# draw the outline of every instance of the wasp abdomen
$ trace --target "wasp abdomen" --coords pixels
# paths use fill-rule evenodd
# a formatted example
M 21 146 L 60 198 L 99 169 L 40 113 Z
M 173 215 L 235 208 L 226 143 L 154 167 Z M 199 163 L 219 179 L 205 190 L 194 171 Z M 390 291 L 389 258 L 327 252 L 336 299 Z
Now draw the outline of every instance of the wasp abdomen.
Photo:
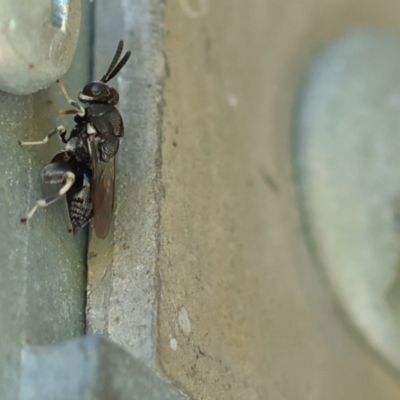
M 71 189 L 67 194 L 67 200 L 70 218 L 72 226 L 72 231 L 74 234 L 80 229 L 86 225 L 92 216 L 93 210 L 93 206 L 91 196 L 91 184 L 90 186 L 91 178 L 91 174 L 83 173 L 75 183 Z

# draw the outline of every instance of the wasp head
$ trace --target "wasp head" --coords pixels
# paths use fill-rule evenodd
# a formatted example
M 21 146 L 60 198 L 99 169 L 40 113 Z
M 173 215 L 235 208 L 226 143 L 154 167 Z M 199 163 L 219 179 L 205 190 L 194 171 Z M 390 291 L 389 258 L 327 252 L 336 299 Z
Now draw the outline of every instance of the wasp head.
M 86 85 L 80 93 L 78 97 L 81 102 L 86 103 L 90 103 L 94 104 L 96 103 L 116 105 L 119 100 L 119 94 L 114 88 L 110 87 L 105 83 L 100 81 L 99 82 L 95 81 L 90 83 Z
M 107 83 L 118 74 L 118 73 L 126 63 L 130 57 L 131 53 L 130 51 L 127 52 L 120 61 L 119 61 L 123 48 L 123 41 L 121 40 L 118 45 L 117 50 L 107 71 L 100 81 L 95 81 L 86 85 L 80 93 L 78 97 L 81 102 L 86 103 L 98 103 L 116 105 L 119 100 L 119 94 L 115 89 L 108 86 Z

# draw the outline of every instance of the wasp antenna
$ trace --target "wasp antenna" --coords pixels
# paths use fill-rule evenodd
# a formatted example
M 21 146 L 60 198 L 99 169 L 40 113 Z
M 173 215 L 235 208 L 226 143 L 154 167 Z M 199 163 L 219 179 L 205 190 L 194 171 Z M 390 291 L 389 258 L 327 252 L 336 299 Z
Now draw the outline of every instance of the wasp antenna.
M 110 80 L 109 76 L 117 63 L 119 59 L 123 49 L 123 44 L 124 46 L 123 40 L 120 40 L 115 54 L 111 63 L 107 71 L 104 75 L 100 80 L 100 81 L 105 83 L 109 81 Z
M 128 51 L 124 56 L 119 63 L 114 69 L 107 77 L 105 83 L 109 81 L 116 76 L 129 59 L 131 55 L 131 51 Z

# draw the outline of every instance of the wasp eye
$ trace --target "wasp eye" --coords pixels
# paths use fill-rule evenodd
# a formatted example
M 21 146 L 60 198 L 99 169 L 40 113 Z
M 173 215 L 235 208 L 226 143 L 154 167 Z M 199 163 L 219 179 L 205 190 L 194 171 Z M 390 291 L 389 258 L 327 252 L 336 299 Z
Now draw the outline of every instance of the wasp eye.
M 90 87 L 91 94 L 95 96 L 101 94 L 102 90 L 102 85 L 101 85 L 98 83 L 92 83 Z
M 80 101 L 85 102 L 93 103 L 105 101 L 105 100 L 109 94 L 109 90 L 108 86 L 101 82 L 91 82 L 85 86 L 81 92 L 78 97 Z
M 83 92 L 82 90 L 83 95 L 91 97 L 97 97 L 101 95 L 104 91 L 104 85 L 98 82 L 92 82 L 84 87 Z

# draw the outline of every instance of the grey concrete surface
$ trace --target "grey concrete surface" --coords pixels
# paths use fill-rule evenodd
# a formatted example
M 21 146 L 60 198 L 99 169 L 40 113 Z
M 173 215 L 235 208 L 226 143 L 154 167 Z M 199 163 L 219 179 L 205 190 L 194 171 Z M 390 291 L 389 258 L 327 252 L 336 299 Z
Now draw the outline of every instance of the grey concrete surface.
M 87 317 L 87 331 L 98 333 L 107 334 L 109 297 L 112 283 L 111 280 L 111 269 L 113 257 L 113 250 L 114 240 L 113 235 L 114 229 L 112 226 L 106 240 L 99 240 L 91 230 L 90 234 L 88 257 L 88 287 L 86 313 Z M 93 74 L 95 79 L 103 76 L 109 65 L 111 58 L 115 51 L 117 43 L 124 38 L 124 29 L 122 13 L 122 8 L 119 2 L 101 1 L 96 2 L 94 18 L 94 28 L 95 34 L 93 46 L 94 68 Z M 118 90 L 120 89 L 119 82 L 121 81 L 117 77 L 110 84 Z M 132 134 L 132 128 L 127 124 L 125 133 L 129 139 Z M 129 49 L 129 44 L 125 43 L 125 48 Z M 124 145 L 125 138 L 122 142 L 122 148 Z
M 149 400 L 182 400 L 187 398 L 148 368 L 142 363 L 136 360 L 127 352 L 107 339 L 100 336 L 92 335 L 51 346 L 33 346 L 25 348 L 22 356 L 23 366 L 21 373 L 21 381 L 20 400 L 112 400 L 140 400 L 144 399 Z
M 397 2 L 388 0 L 382 5 L 372 0 L 313 0 L 306 3 L 294 1 L 184 0 L 171 2 L 136 0 L 123 0 L 120 7 L 99 0 L 98 6 L 105 11 L 98 31 L 107 34 L 107 18 L 113 16 L 121 25 L 113 23 L 112 37 L 118 36 L 122 26 L 126 45 L 134 54 L 118 80 L 126 133 L 118 158 L 117 188 L 114 245 L 93 243 L 89 268 L 88 327 L 94 331 L 104 332 L 147 365 L 157 369 L 157 363 L 169 379 L 196 399 L 350 399 L 354 400 L 397 399 L 400 394 L 400 383 L 345 327 L 343 318 L 338 314 L 331 291 L 318 274 L 302 225 L 296 189 L 293 159 L 293 109 L 302 81 L 315 54 L 347 32 L 361 25 L 377 26 L 400 35 Z
M 376 26 L 399 34 L 399 7 L 396 1 L 375 2 L 362 0 L 264 1 L 188 1 L 166 2 L 164 23 L 165 49 L 170 74 L 165 83 L 162 158 L 162 182 L 165 192 L 161 208 L 159 269 L 161 290 L 159 309 L 159 356 L 164 372 L 195 399 L 372 399 L 397 399 L 400 394 L 400 384 L 382 364 L 345 329 L 327 285 L 320 279 L 302 229 L 294 179 L 292 130 L 294 101 L 305 73 L 316 54 L 347 32 L 360 26 Z M 379 124 L 399 126 L 382 118 Z M 373 95 L 379 101 L 379 89 L 377 85 Z
M 41 196 L 40 174 L 42 169 L 62 145 L 57 138 L 46 145 L 32 148 L 18 146 L 17 140 L 30 140 L 43 138 L 53 127 L 68 121 L 60 117 L 47 102 L 52 99 L 62 108 L 67 107 L 57 87 L 28 96 L 18 96 L 0 92 L 0 128 L 1 133 L 0 178 L 0 256 L 1 262 L 0 285 L 0 399 L 10 400 L 17 398 L 19 385 L 20 350 L 23 345 L 46 345 L 77 336 L 84 332 L 86 233 L 82 232 L 75 237 L 68 232 L 65 204 L 61 201 L 45 210 L 40 210 L 28 225 L 22 225 L 20 221 L 37 198 Z M 89 67 L 89 40 L 88 29 L 83 29 L 76 60 L 64 82 L 73 96 L 88 79 Z
M 303 203 L 319 264 L 325 273 L 348 319 L 369 344 L 400 373 L 399 289 L 398 284 L 399 253 L 398 226 L 400 187 L 398 150 L 400 146 L 399 126 L 400 96 L 400 76 L 398 70 L 400 63 L 400 38 L 378 30 L 361 30 L 347 34 L 320 54 L 312 65 L 299 102 L 298 117 L 295 124 L 298 149 L 298 173 Z
M 162 84 L 166 72 L 162 47 L 162 2 L 150 2 L 146 0 L 132 0 L 112 3 L 98 0 L 96 15 L 96 58 L 101 72 L 108 62 L 117 41 L 122 35 L 126 48 L 132 50 L 132 57 L 119 76 L 118 87 L 121 97 L 119 108 L 123 115 L 125 126 L 125 136 L 120 148 L 117 159 L 116 205 L 113 252 L 109 253 L 109 244 L 90 242 L 89 253 L 91 257 L 89 264 L 88 331 L 106 333 L 118 343 L 130 350 L 135 357 L 155 368 L 157 363 L 156 354 L 158 291 L 157 271 L 159 236 L 159 210 L 162 193 L 160 182 L 160 163 Z M 113 260 L 111 269 L 104 260 Z

